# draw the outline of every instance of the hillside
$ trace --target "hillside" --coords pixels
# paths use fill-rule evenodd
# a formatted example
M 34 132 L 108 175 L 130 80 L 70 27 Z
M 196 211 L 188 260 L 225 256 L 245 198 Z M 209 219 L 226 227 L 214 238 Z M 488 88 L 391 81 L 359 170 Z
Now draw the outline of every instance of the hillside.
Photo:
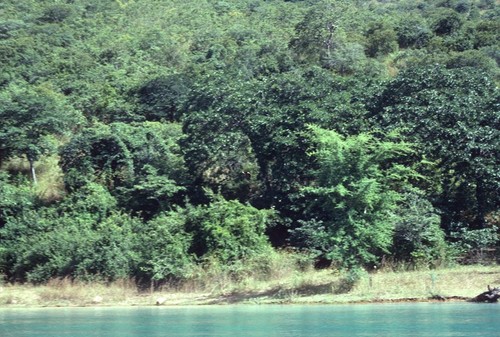
M 227 272 L 233 278 L 271 268 L 266 257 L 284 249 L 298 255 L 295 268 L 310 264 L 341 270 L 371 270 L 392 264 L 416 268 L 435 268 L 452 264 L 496 263 L 500 217 L 500 161 L 499 58 L 500 4 L 494 0 L 371 1 L 317 0 L 293 1 L 276 0 L 192 1 L 4 0 L 0 6 L 0 274 L 9 282 L 45 283 L 58 277 L 82 281 L 132 279 L 138 286 L 176 284 L 192 280 L 206 272 Z

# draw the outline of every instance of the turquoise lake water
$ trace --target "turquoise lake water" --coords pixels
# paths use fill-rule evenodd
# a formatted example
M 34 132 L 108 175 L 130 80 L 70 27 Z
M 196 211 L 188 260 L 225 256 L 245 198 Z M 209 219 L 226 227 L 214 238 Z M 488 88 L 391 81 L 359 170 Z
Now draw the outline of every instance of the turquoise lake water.
M 45 336 L 49 337 L 66 336 L 290 336 L 399 336 L 468 336 L 495 337 L 500 336 L 500 304 L 444 303 L 420 303 L 416 304 L 338 305 L 261 305 L 173 307 L 111 308 L 78 308 L 0 309 L 0 337 Z

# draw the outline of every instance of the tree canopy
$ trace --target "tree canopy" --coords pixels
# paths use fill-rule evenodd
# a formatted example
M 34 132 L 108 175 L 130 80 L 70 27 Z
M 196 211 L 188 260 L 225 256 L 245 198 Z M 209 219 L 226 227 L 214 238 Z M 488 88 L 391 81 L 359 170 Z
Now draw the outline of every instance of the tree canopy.
M 476 251 L 497 249 L 500 212 L 499 6 L 495 1 L 325 0 L 290 1 L 278 0 L 193 1 L 3 0 L 0 7 L 0 273 L 9 281 L 44 282 L 55 277 L 114 280 L 123 277 L 156 284 L 188 278 L 196 268 L 213 262 L 234 271 L 241 264 L 274 249 L 293 249 L 339 268 L 373 267 L 388 260 L 410 266 L 436 266 L 445 261 L 469 262 Z

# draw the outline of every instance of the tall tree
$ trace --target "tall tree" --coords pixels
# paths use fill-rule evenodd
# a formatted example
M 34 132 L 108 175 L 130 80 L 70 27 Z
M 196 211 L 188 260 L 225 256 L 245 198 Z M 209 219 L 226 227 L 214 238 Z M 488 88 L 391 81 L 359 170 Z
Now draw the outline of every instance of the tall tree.
M 310 202 L 303 225 L 292 232 L 293 237 L 299 245 L 316 251 L 338 265 L 347 266 L 365 265 L 377 262 L 383 255 L 388 253 L 392 243 L 393 232 L 398 219 L 394 212 L 409 178 L 414 175 L 412 170 L 398 163 L 396 159 L 411 152 L 409 144 L 399 141 L 382 141 L 369 134 L 361 134 L 354 136 L 344 137 L 334 131 L 312 126 L 309 130 L 316 145 L 312 155 L 317 162 L 318 168 L 314 175 L 315 178 L 311 185 L 303 188 L 303 192 L 307 195 Z
M 82 121 L 81 115 L 76 111 L 65 101 L 64 96 L 54 91 L 49 85 L 31 86 L 26 83 L 12 84 L 0 92 L 0 118 L 2 122 L 0 126 L 0 161 L 15 156 L 25 156 L 29 162 L 33 183 L 37 184 L 37 179 L 34 165 L 40 156 L 55 150 L 54 141 L 49 138 L 53 136 L 62 136 L 75 129 Z
M 413 142 L 418 144 L 427 157 L 438 163 L 441 174 L 442 191 L 438 200 L 439 207 L 447 213 L 447 226 L 454 222 L 465 222 L 478 227 L 484 227 L 488 213 L 497 209 L 500 205 L 500 172 L 498 168 L 500 164 L 500 98 L 498 88 L 488 75 L 474 68 L 446 69 L 441 66 L 408 69 L 388 83 L 381 93 L 373 101 L 373 115 L 380 123 L 385 130 L 398 129 Z

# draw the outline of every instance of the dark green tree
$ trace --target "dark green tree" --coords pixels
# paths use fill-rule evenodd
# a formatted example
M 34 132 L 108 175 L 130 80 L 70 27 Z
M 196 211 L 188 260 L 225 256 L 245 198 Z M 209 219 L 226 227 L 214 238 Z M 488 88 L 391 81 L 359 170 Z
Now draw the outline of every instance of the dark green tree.
M 100 125 L 86 129 L 80 134 L 76 136 L 61 149 L 61 164 L 68 188 L 75 189 L 89 182 L 97 182 L 107 187 L 123 207 L 149 217 L 160 211 L 169 209 L 174 203 L 182 202 L 182 198 L 179 194 L 187 183 L 188 177 L 178 143 L 182 136 L 180 126 L 176 124 L 164 124 L 157 122 L 146 122 L 133 124 L 115 123 L 108 125 Z
M 369 26 L 367 32 L 365 33 L 367 40 L 366 53 L 371 57 L 377 57 L 389 54 L 398 50 L 397 34 L 391 25 L 386 22 L 382 21 L 373 23 Z
M 396 222 L 394 231 L 392 255 L 396 261 L 408 262 L 413 264 L 416 267 L 435 267 L 446 263 L 450 258 L 450 248 L 445 239 L 445 234 L 441 227 L 441 219 L 439 213 L 425 197 L 422 191 L 417 190 L 413 188 L 403 192 L 396 211 L 398 218 Z
M 458 31 L 463 24 L 464 20 L 462 16 L 454 10 L 446 8 L 438 10 L 433 16 L 432 21 L 432 27 L 434 32 L 438 35 L 449 35 Z
M 19 177 L 12 177 L 6 172 L 0 171 L 0 228 L 6 223 L 7 219 L 13 216 L 20 216 L 25 212 L 27 212 L 35 208 L 40 203 L 36 195 L 26 179 L 19 179 Z
M 425 47 L 431 38 L 433 34 L 427 23 L 425 19 L 419 16 L 413 15 L 404 16 L 399 19 L 395 26 L 395 30 L 397 35 L 397 40 L 401 48 L 421 48 Z
M 440 172 L 441 190 L 433 192 L 438 194 L 436 204 L 444 213 L 443 219 L 446 227 L 450 226 L 451 222 L 463 222 L 479 227 L 486 226 L 485 218 L 488 213 L 497 209 L 499 205 L 500 177 L 498 169 L 500 157 L 500 132 L 499 93 L 495 84 L 489 79 L 488 75 L 474 68 L 447 69 L 439 66 L 409 69 L 388 83 L 385 88 L 374 101 L 373 110 L 374 116 L 385 130 L 400 129 L 407 138 L 418 145 L 428 158 L 438 163 Z
M 352 31 L 353 26 L 359 27 L 364 25 L 365 13 L 362 8 L 358 7 L 347 1 L 322 0 L 310 6 L 304 17 L 295 27 L 296 36 L 291 40 L 289 45 L 299 63 L 304 63 L 320 65 L 326 68 L 331 68 L 330 60 L 335 58 L 335 50 L 341 46 L 345 48 L 346 44 L 357 42 L 346 38 Z

